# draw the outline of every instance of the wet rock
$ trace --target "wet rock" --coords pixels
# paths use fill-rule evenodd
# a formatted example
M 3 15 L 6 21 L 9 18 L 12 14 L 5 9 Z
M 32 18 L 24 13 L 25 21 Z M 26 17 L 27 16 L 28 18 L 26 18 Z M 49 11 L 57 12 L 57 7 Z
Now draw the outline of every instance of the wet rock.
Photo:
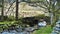
M 33 32 L 34 30 L 34 28 L 33 27 L 29 27 L 24 29 L 26 30 L 24 31 Z
M 35 24 L 34 29 L 34 30 L 38 30 L 39 29 L 37 24 L 36 26 Z
M 60 28 L 58 27 L 56 28 L 55 29 L 55 30 L 60 32 Z
M 10 33 L 5 31 L 3 32 L 1 33 L 3 34 L 8 34 Z
M 15 30 L 18 32 L 22 32 L 23 30 L 23 28 L 18 26 L 17 27 Z
M 8 31 L 3 31 L 2 34 L 15 34 L 17 32 L 15 30 L 12 30 Z
M 53 30 L 51 34 L 58 34 L 58 31 Z
M 21 28 L 17 28 L 16 30 L 17 32 L 21 32 L 23 30 Z
M 19 32 L 16 34 L 31 34 L 28 32 L 24 31 L 23 32 Z
M 14 30 L 9 30 L 10 33 L 16 33 L 18 31 Z
M 55 32 L 52 32 L 54 33 L 50 33 L 53 34 L 59 34 Z
M 53 29 L 53 30 L 52 34 L 60 34 L 60 19 L 57 23 L 56 21 L 56 25 Z
M 56 27 L 60 27 L 60 25 L 58 24 L 56 24 Z
M 56 23 L 56 24 L 60 24 L 60 20 L 59 19 Z
M 35 29 L 34 27 L 28 27 L 23 29 L 22 27 L 18 26 L 14 29 L 15 28 L 11 29 L 13 28 L 7 29 L 3 29 L 5 30 L 1 33 L 0 34 L 28 34 L 32 33 Z
M 0 34 L 2 34 L 1 32 Z

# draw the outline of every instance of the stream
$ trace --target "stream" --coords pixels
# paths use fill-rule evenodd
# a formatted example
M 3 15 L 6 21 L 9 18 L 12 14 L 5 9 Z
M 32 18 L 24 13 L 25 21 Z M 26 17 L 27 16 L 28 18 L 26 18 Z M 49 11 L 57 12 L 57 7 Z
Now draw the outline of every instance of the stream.
M 26 28 L 22 29 L 24 28 L 18 28 L 11 30 L 12 29 L 8 30 L 7 29 L 2 32 L 0 32 L 0 34 L 30 34 L 35 30 L 34 27 L 30 27 Z

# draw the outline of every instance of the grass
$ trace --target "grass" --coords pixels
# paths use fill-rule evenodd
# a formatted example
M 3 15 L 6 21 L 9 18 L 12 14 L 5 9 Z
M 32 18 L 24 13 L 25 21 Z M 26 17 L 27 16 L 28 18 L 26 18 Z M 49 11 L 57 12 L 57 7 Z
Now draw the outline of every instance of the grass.
M 4 22 L 0 22 L 0 24 L 10 24 L 16 22 L 14 21 L 2 21 Z
M 38 30 L 34 31 L 33 34 L 49 34 L 53 31 L 52 30 L 50 25 L 45 26 L 47 27 L 43 27 Z M 0 22 L 0 24 L 8 24 L 11 25 L 9 24 L 15 21 L 3 21 L 5 22 Z
M 7 27 L 12 25 L 16 25 L 15 22 L 16 21 L 2 21 L 4 22 L 0 22 L 0 28 L 3 27 Z
M 0 22 L 0 24 L 8 24 L 12 22 L 9 21 L 3 21 L 5 22 Z
M 2 30 L 4 29 L 8 29 L 9 27 L 10 26 L 14 24 L 15 24 L 16 21 L 2 21 L 4 22 L 0 22 L 0 32 L 4 31 Z
M 45 26 L 47 27 L 43 27 L 38 30 L 37 30 L 32 34 L 50 34 L 52 30 L 50 25 Z
M 7 25 L 4 24 L 10 24 L 12 22 L 8 21 L 2 21 L 4 22 L 0 22 L 0 32 L 2 32 L 4 30 L 2 29 L 6 27 L 7 29 Z M 2 26 L 2 24 L 3 24 L 3 25 Z M 4 27 L 4 25 L 5 25 L 5 26 Z

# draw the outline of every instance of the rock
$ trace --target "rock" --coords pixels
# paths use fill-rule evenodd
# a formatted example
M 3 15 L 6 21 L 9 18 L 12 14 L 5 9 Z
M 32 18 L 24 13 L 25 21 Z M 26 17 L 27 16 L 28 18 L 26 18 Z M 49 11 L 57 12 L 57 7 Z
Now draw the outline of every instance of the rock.
M 7 31 L 3 31 L 2 34 L 14 34 L 18 33 L 14 30 L 11 30 Z
M 2 34 L 9 34 L 9 32 L 2 32 Z
M 19 27 L 19 26 L 15 29 L 18 33 L 19 32 L 23 31 L 22 27 Z
M 53 30 L 52 34 L 60 34 L 60 21 L 59 19 L 57 23 L 56 21 L 56 25 L 53 29 Z
M 24 31 L 20 34 L 31 34 L 28 32 Z
M 25 31 L 31 32 L 35 30 L 34 29 L 33 27 L 27 27 L 29 28 L 25 28 Z
M 59 19 L 56 23 L 56 24 L 60 24 L 60 20 Z
M 0 34 L 2 34 L 1 32 Z
M 24 28 L 24 31 L 23 28 L 19 27 L 18 27 L 14 29 L 9 30 L 11 29 L 6 29 L 1 33 L 0 34 L 28 34 L 32 33 L 35 29 L 34 27 L 30 27 Z
M 35 25 L 34 28 L 34 30 L 38 30 L 39 29 L 37 25 Z
M 54 33 L 50 33 L 53 34 L 58 34 L 56 32 L 52 32 Z
M 14 30 L 9 30 L 10 33 L 16 33 L 18 31 Z
M 58 24 L 56 24 L 56 27 L 60 27 L 60 25 Z
M 58 31 L 53 30 L 51 34 L 58 34 Z
M 28 32 L 24 31 L 22 32 L 18 32 L 15 34 L 31 34 Z
M 17 34 L 15 33 L 7 33 L 10 34 Z
M 15 30 L 18 32 L 21 32 L 22 30 L 23 29 L 19 28 Z

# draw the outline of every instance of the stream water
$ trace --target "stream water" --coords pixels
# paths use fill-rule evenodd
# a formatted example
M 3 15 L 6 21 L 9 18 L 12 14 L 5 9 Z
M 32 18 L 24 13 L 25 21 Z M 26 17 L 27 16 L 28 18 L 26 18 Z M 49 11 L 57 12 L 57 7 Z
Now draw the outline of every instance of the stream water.
M 25 31 L 21 32 L 17 32 L 14 30 L 10 31 L 12 32 L 5 31 L 0 34 L 30 34 L 30 33 Z
M 18 28 L 15 30 L 5 30 L 2 32 L 0 34 L 31 34 L 29 33 L 33 32 L 34 28 L 32 27 L 27 27 L 29 28 L 24 28 L 24 31 L 22 28 Z

